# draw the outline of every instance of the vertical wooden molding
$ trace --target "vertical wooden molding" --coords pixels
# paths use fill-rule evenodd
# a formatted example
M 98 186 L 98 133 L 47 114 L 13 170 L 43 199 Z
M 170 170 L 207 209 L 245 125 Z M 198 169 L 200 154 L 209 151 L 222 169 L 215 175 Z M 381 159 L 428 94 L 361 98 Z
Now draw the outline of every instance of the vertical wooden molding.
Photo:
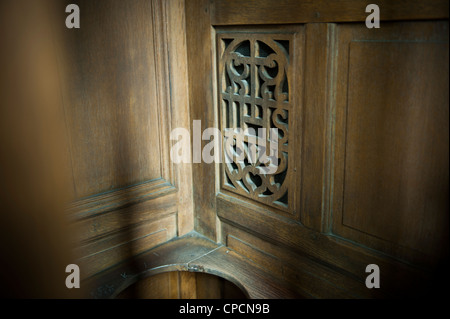
M 189 41 L 187 41 L 187 50 L 189 77 L 188 76 L 189 93 L 190 115 L 191 121 L 196 120 L 202 120 L 202 128 L 208 127 L 214 125 L 214 112 L 212 70 L 212 65 L 211 52 L 212 48 L 210 14 L 210 4 L 209 0 L 203 0 L 199 1 L 186 1 L 186 31 Z M 192 168 L 194 177 L 203 183 L 193 184 L 194 211 L 194 220 L 195 230 L 216 241 L 216 205 L 215 192 L 209 187 L 204 186 L 207 180 L 208 182 L 215 181 L 215 169 L 214 165 L 194 164 Z
M 156 75 L 156 79 L 158 95 L 158 114 L 160 126 L 160 143 L 161 165 L 161 174 L 164 179 L 170 182 L 174 185 L 176 184 L 176 177 L 173 171 L 173 166 L 170 160 L 170 144 L 171 118 L 172 118 L 170 102 L 170 77 L 169 68 L 168 45 L 168 36 L 166 27 L 167 23 L 167 18 L 165 8 L 165 1 L 159 0 L 152 0 L 152 16 L 153 28 Z
M 305 73 L 305 88 L 303 120 L 302 174 L 301 203 L 301 223 L 307 227 L 318 231 L 322 231 L 322 209 L 325 154 L 326 130 L 326 122 L 328 91 L 328 56 L 330 51 L 329 40 L 329 26 L 326 24 L 316 23 L 306 24 L 306 48 Z
M 172 113 L 172 128 L 190 128 L 189 99 L 187 61 L 185 6 L 185 0 L 173 0 L 171 1 L 162 1 L 165 5 L 165 10 L 167 19 L 168 49 L 169 82 L 170 88 L 170 108 L 177 111 Z M 176 170 L 177 187 L 179 195 L 178 200 L 178 230 L 180 237 L 194 229 L 194 225 L 192 187 L 192 163 L 181 163 L 179 164 L 173 164 Z M 169 141 L 168 141 L 171 148 L 175 141 Z M 171 162 L 171 158 L 167 159 Z
M 170 158 L 170 149 L 174 143 L 170 138 L 171 129 L 180 127 L 189 128 L 190 124 L 188 92 L 186 36 L 184 0 L 165 1 L 161 0 L 152 1 L 154 31 L 156 68 L 159 97 L 158 98 L 159 103 L 158 107 L 161 126 L 161 134 L 160 139 L 161 149 L 162 177 L 177 187 L 179 195 L 178 200 L 178 235 L 182 235 L 191 231 L 194 227 L 192 188 L 192 164 L 181 164 L 175 165 Z
M 337 64 L 338 52 L 337 47 L 336 24 L 328 24 L 328 46 L 327 80 L 327 100 L 325 116 L 326 116 L 326 126 L 325 155 L 323 181 L 321 225 L 321 231 L 324 233 L 331 233 L 332 217 L 333 178 L 334 170 L 334 150 L 335 134 L 336 90 Z

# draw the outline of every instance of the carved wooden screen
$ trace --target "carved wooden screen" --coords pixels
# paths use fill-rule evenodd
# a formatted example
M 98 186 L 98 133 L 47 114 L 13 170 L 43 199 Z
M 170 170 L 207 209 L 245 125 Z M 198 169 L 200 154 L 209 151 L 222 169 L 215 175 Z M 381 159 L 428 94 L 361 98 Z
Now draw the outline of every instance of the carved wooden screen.
M 290 55 L 293 50 L 293 43 L 295 32 L 227 31 L 223 30 L 217 32 L 218 107 L 221 132 L 242 129 L 242 148 L 238 147 L 235 135 L 230 142 L 224 134 L 221 173 L 221 190 L 226 190 L 291 214 L 295 213 L 290 187 L 293 168 L 290 162 L 292 156 L 289 149 L 290 131 L 290 121 L 292 109 L 299 106 L 294 104 L 292 90 L 295 86 L 292 75 L 293 61 Z M 265 154 L 272 159 L 268 162 L 261 161 L 260 154 Z M 252 160 L 252 147 L 260 153 Z M 241 149 L 244 154 L 242 160 L 235 160 L 241 153 Z M 227 150 L 236 156 L 233 159 Z M 258 140 L 258 145 L 251 143 Z M 277 132 L 270 131 L 277 128 Z M 262 140 L 263 146 L 259 145 Z

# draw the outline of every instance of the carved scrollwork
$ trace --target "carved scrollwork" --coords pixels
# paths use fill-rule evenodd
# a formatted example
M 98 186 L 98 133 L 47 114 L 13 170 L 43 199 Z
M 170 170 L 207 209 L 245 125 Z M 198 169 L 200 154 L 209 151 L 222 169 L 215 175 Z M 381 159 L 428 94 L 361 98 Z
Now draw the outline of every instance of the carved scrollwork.
M 222 129 L 232 133 L 239 131 L 243 136 L 229 134 L 224 137 L 224 164 L 222 164 L 222 188 L 232 191 L 252 199 L 283 210 L 288 209 L 288 185 L 287 181 L 288 163 L 289 119 L 290 102 L 289 89 L 290 80 L 289 39 L 265 33 L 222 33 L 218 38 L 219 57 L 218 61 L 219 81 L 219 103 Z M 270 129 L 278 129 L 275 133 Z

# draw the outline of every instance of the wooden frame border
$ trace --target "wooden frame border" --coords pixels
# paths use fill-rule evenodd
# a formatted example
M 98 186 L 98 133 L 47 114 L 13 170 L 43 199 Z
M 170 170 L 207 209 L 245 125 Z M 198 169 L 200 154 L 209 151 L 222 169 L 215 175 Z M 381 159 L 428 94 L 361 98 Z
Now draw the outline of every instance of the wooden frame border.
M 291 0 L 279 1 L 275 9 L 271 0 L 248 1 L 232 0 L 223 1 L 219 0 L 211 0 L 211 21 L 213 25 L 238 25 L 261 24 L 279 24 L 349 22 L 358 22 L 365 21 L 369 13 L 365 13 L 366 6 L 374 2 L 369 0 L 357 0 L 329 1 L 319 0 L 313 1 Z M 449 19 L 449 2 L 445 0 L 379 0 L 375 2 L 380 8 L 380 21 L 399 20 Z

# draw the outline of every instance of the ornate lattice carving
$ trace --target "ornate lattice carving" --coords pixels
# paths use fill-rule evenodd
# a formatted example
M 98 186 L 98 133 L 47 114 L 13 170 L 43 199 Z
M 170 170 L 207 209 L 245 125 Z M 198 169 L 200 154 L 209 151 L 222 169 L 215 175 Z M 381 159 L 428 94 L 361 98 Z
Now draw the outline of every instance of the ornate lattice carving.
M 260 202 L 284 210 L 288 209 L 288 184 L 287 180 L 288 164 L 289 115 L 290 103 L 289 87 L 290 83 L 289 50 L 290 40 L 289 35 L 283 34 L 253 33 L 220 33 L 218 37 L 218 81 L 220 117 L 222 131 L 229 129 L 238 129 L 247 130 L 243 137 L 242 148 L 237 147 L 238 141 L 234 136 L 231 140 L 224 138 L 224 151 L 222 169 L 222 182 L 221 187 Z M 270 165 L 260 160 L 255 161 L 251 160 L 252 149 L 272 155 Z M 251 129 L 255 131 L 258 141 L 266 142 L 267 147 L 255 146 L 248 141 L 255 141 Z M 278 128 L 277 137 L 270 134 L 271 128 Z M 231 157 L 232 153 L 236 156 L 242 155 L 242 151 L 244 160 L 237 160 Z M 266 174 L 268 166 L 277 166 L 276 170 Z M 274 145 L 278 147 L 276 153 L 269 154 L 269 150 Z

